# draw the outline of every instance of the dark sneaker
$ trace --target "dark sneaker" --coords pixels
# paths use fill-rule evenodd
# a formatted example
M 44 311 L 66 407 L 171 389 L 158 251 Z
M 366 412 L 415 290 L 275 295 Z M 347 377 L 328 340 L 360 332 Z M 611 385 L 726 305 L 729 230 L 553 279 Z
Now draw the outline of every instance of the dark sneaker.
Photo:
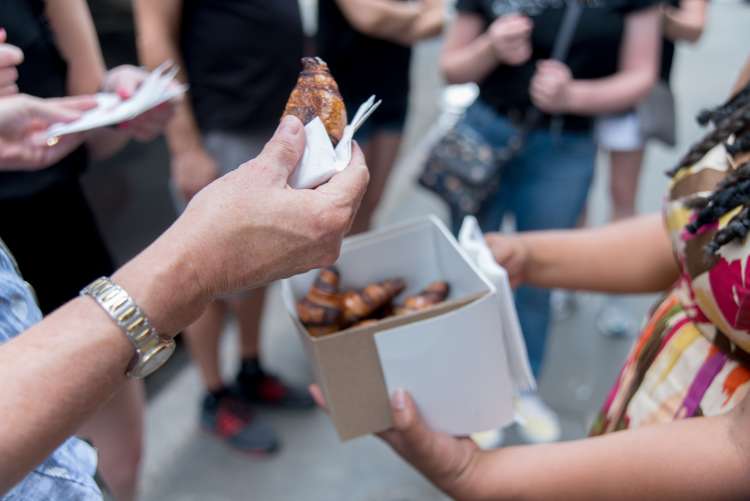
M 237 389 L 249 402 L 281 408 L 301 410 L 315 408 L 315 403 L 306 388 L 297 388 L 284 383 L 281 379 L 264 371 L 249 376 L 240 373 L 237 378 Z
M 230 394 L 224 395 L 218 398 L 208 393 L 204 398 L 201 408 L 201 424 L 204 429 L 217 436 L 233 447 L 243 452 L 254 453 L 270 453 L 276 451 L 279 447 L 279 442 L 275 432 L 269 425 L 260 420 L 243 398 Z

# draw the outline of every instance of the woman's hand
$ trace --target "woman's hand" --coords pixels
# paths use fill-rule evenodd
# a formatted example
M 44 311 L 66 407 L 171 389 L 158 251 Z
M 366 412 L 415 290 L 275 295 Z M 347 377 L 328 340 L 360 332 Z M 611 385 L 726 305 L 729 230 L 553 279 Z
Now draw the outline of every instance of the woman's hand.
M 18 93 L 18 88 L 16 84 L 18 73 L 16 67 L 23 62 L 23 52 L 18 47 L 5 43 L 7 39 L 7 33 L 4 29 L 0 29 L 0 97 L 16 94 Z
M 511 286 L 516 287 L 524 283 L 527 278 L 527 264 L 529 260 L 529 253 L 528 244 L 517 234 L 488 233 L 485 236 L 486 241 L 497 263 L 504 267 L 508 273 Z
M 145 142 L 150 141 L 162 134 L 167 124 L 175 112 L 175 103 L 167 102 L 147 111 L 133 119 L 119 125 L 118 130 L 134 139 Z M 135 93 L 144 80 L 148 77 L 149 73 L 143 69 L 130 65 L 121 65 L 109 71 L 104 80 L 103 90 L 116 93 L 123 99 L 128 99 Z
M 459 438 L 432 431 L 423 420 L 411 396 L 405 390 L 396 390 L 391 401 L 391 408 L 394 427 L 376 435 L 384 441 L 398 454 L 438 487 L 455 499 L 472 499 L 476 483 L 474 474 L 481 451 L 473 441 L 467 438 Z M 321 408 L 326 409 L 326 402 L 318 385 L 311 385 L 310 392 L 316 402 Z
M 496 56 L 501 63 L 509 65 L 520 65 L 528 61 L 532 55 L 531 38 L 530 40 L 533 23 L 528 17 L 517 14 L 508 14 L 500 17 L 494 21 L 488 30 L 488 34 L 491 40 Z
M 79 146 L 84 138 L 81 134 L 64 135 L 52 145 L 48 144 L 44 132 L 51 124 L 71 121 L 79 118 L 82 112 L 95 106 L 97 101 L 91 96 L 84 96 L 46 100 L 26 95 L 18 95 L 0 98 L 0 171 L 5 168 L 34 170 L 43 168 L 55 163 Z
M 569 91 L 570 85 L 573 80 L 571 71 L 565 64 L 554 60 L 545 60 L 539 62 L 537 66 L 537 70 L 531 82 L 530 93 L 533 104 L 541 110 L 547 113 L 554 114 L 568 112 L 572 107 L 571 100 L 571 96 Z

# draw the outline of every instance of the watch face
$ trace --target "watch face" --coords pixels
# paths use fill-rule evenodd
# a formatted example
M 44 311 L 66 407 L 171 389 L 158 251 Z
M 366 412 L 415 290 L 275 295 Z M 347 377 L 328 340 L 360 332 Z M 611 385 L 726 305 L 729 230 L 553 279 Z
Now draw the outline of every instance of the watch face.
M 175 352 L 176 344 L 173 339 L 163 340 L 163 342 L 143 356 L 139 362 L 128 374 L 130 377 L 139 378 L 143 378 L 151 374 L 161 367 L 171 356 Z

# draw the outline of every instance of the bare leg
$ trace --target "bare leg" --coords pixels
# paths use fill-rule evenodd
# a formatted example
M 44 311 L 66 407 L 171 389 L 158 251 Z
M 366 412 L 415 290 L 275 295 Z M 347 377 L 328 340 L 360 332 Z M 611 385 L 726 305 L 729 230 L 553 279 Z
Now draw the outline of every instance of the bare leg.
M 200 318 L 184 331 L 184 335 L 192 357 L 199 369 L 205 386 L 209 391 L 219 390 L 224 384 L 221 376 L 219 358 L 219 340 L 223 328 L 226 311 L 226 304 L 215 300 L 206 310 Z
M 239 299 L 231 303 L 232 309 L 236 315 L 238 320 L 240 332 L 240 354 L 243 359 L 258 357 L 259 353 L 261 318 L 265 302 L 265 298 L 266 288 L 262 288 L 251 291 L 244 295 Z
M 144 399 L 143 383 L 139 380 L 129 380 L 79 431 L 80 435 L 91 440 L 98 450 L 99 458 L 99 469 L 104 480 L 117 501 L 133 501 L 137 496 L 139 474 L 142 451 Z
M 635 213 L 635 205 L 638 187 L 639 178 L 644 154 L 644 149 L 639 150 L 627 151 L 610 151 L 610 188 L 613 207 L 612 212 L 612 220 L 618 220 L 633 216 Z
M 364 150 L 371 177 L 368 189 L 351 229 L 351 235 L 367 231 L 370 227 L 373 216 L 383 195 L 389 177 L 399 152 L 402 137 L 400 132 L 377 132 L 367 144 Z

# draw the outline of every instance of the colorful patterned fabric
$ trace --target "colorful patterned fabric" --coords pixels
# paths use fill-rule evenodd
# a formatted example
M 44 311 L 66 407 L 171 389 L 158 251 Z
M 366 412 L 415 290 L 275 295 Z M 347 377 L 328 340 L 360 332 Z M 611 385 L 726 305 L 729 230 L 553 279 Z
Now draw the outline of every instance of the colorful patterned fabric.
M 591 430 L 593 435 L 696 416 L 712 416 L 728 412 L 741 400 L 750 388 L 750 242 L 734 242 L 723 246 L 715 256 L 708 257 L 703 248 L 713 237 L 742 208 L 738 208 L 721 218 L 717 224 L 704 227 L 695 235 L 688 233 L 684 227 L 695 218 L 695 211 L 687 203 L 696 196 L 710 194 L 727 173 L 737 166 L 721 144 L 709 151 L 696 165 L 682 170 L 672 180 L 664 213 L 665 221 L 681 271 L 680 280 L 655 307 L 630 353 L 620 374 Z

